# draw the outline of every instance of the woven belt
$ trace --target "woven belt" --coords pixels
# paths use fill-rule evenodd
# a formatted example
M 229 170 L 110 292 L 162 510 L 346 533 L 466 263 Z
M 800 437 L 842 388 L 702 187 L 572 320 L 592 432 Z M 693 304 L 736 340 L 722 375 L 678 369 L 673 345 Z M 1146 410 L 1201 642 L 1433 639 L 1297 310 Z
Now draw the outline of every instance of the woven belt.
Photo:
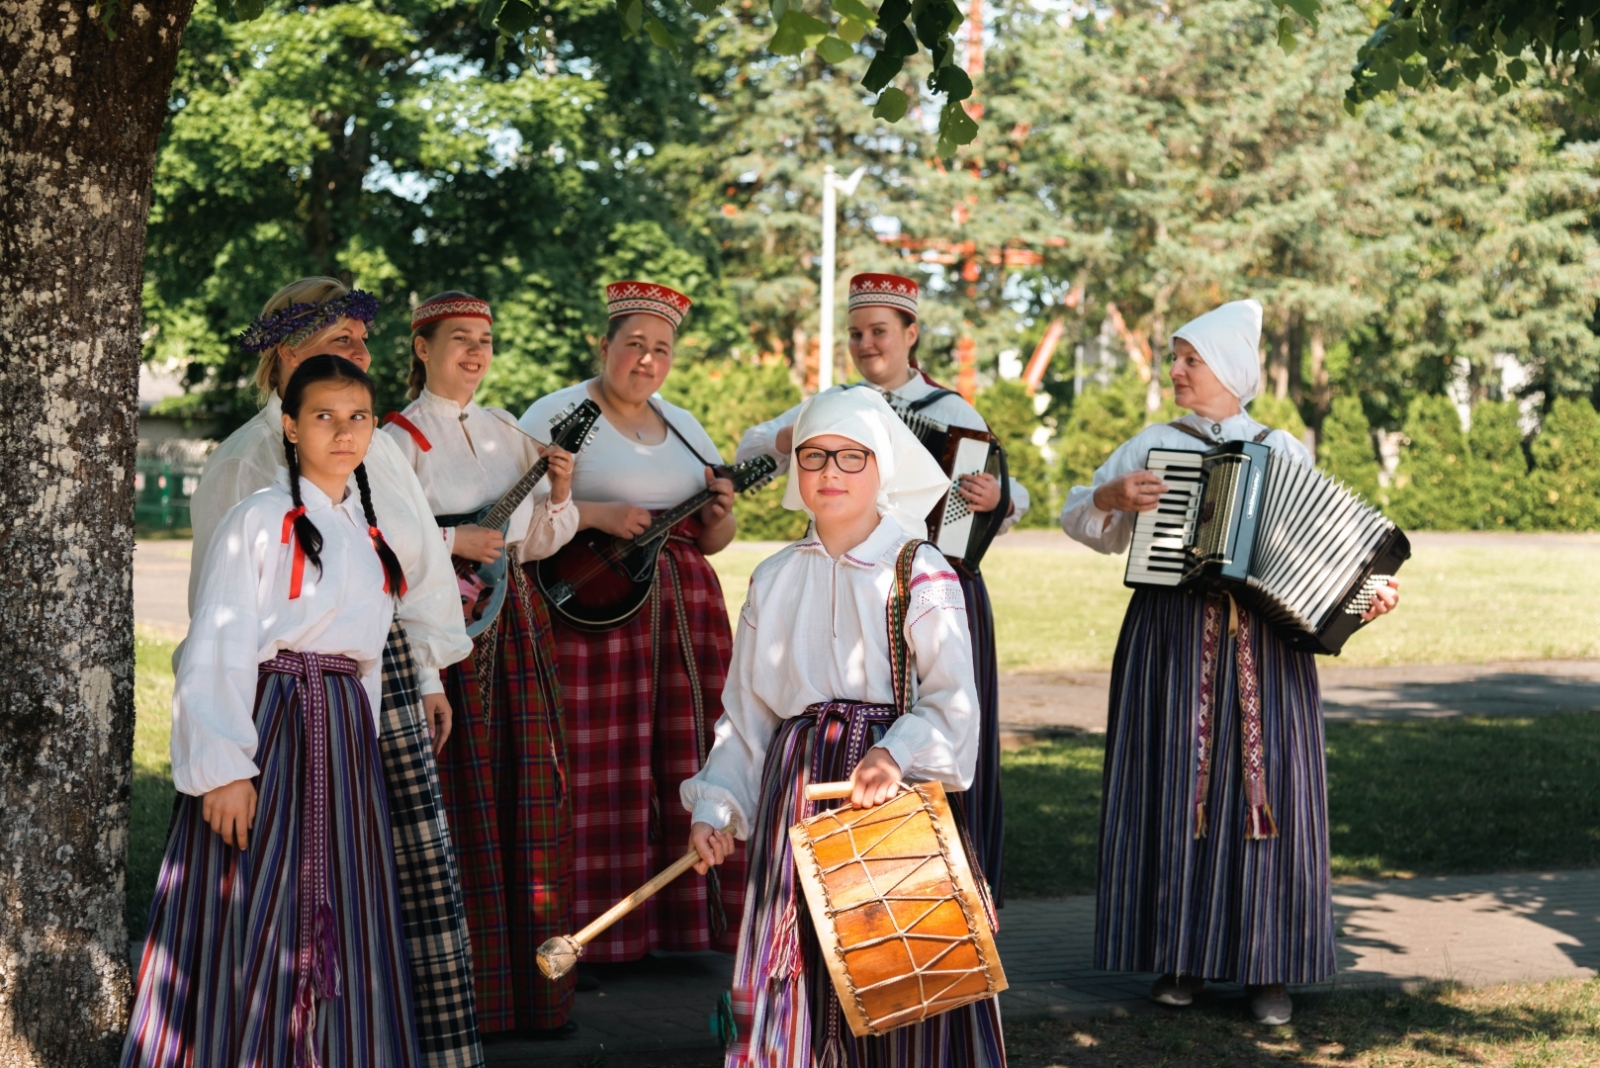
M 329 829 L 328 702 L 325 675 L 359 675 L 358 664 L 349 657 L 312 653 L 283 652 L 259 665 L 260 672 L 295 676 L 298 680 L 305 744 L 305 785 L 302 797 L 298 879 L 299 923 L 294 1006 L 290 1026 L 296 1068 L 317 1068 L 316 1035 L 316 1001 L 340 997 L 342 981 L 329 875 Z

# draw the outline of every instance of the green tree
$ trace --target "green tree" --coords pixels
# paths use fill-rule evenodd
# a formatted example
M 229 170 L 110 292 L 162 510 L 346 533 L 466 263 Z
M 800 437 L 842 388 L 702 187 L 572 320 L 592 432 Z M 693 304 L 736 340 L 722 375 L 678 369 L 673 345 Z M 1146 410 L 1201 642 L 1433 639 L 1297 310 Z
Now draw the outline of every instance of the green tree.
M 1050 475 L 1049 467 L 1033 440 L 1034 433 L 1041 424 L 1034 412 L 1032 401 L 1020 383 L 1000 379 L 976 395 L 975 405 L 1005 448 L 1010 475 L 1028 489 L 1031 508 L 1021 521 L 1025 527 L 1054 527 L 1062 496 Z
M 1283 430 L 1298 439 L 1304 439 L 1307 428 L 1298 408 L 1288 397 L 1279 397 L 1270 394 L 1253 399 L 1248 406 L 1248 414 L 1259 423 L 1277 430 Z
M 1468 440 L 1476 486 L 1473 500 L 1479 512 L 1473 527 L 1486 530 L 1528 530 L 1531 523 L 1531 489 L 1528 460 L 1524 448 L 1519 406 L 1513 401 L 1493 402 L 1485 401 L 1472 408 Z
M 1600 530 L 1600 433 L 1600 416 L 1587 398 L 1557 398 L 1545 416 L 1541 429 L 1531 442 L 1533 511 L 1538 527 L 1550 530 Z
M 1401 449 L 1389 511 L 1401 528 L 1424 530 L 1471 530 L 1477 520 L 1476 479 L 1472 458 L 1456 407 L 1448 397 L 1422 394 L 1411 401 L 1404 427 L 1406 440 Z
M 1318 439 L 1318 460 L 1321 466 L 1367 500 L 1375 504 L 1381 503 L 1379 477 L 1380 468 L 1371 429 L 1359 398 L 1351 396 L 1335 397 Z
M 1108 388 L 1090 387 L 1074 402 L 1055 447 L 1060 457 L 1060 483 L 1064 490 L 1091 484 L 1094 472 L 1107 460 L 1116 448 L 1139 432 L 1145 424 L 1145 385 L 1136 374 L 1129 373 L 1118 378 Z

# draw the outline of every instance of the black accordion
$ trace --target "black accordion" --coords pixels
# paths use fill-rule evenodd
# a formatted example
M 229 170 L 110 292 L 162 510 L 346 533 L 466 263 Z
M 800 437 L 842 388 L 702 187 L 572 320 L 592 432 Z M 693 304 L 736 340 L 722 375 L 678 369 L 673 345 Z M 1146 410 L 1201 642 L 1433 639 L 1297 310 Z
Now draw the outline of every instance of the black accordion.
M 986 431 L 947 425 L 924 415 L 917 405 L 900 405 L 886 395 L 892 408 L 949 476 L 951 485 L 927 516 L 928 537 L 947 558 L 974 572 L 1010 510 L 1010 485 L 1004 454 L 995 436 Z M 988 472 L 1000 481 L 1002 499 L 991 513 L 972 513 L 965 498 L 958 492 L 960 476 Z M 943 390 L 917 403 L 924 404 L 948 393 Z
M 1124 583 L 1131 587 L 1215 588 L 1226 591 L 1275 627 L 1293 648 L 1337 655 L 1373 602 L 1376 590 L 1386 585 L 1410 554 L 1409 540 L 1389 519 L 1327 475 L 1258 443 L 1240 441 L 1204 451 L 1151 449 L 1146 466 L 1169 486 L 1156 509 L 1137 515 Z

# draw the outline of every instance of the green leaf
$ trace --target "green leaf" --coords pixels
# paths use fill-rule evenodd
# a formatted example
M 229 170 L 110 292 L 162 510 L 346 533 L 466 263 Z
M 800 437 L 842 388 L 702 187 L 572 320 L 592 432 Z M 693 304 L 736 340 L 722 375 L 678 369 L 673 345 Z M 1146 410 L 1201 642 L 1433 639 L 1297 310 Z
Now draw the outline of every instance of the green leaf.
M 1285 15 L 1279 19 L 1277 30 L 1280 49 L 1287 55 L 1293 54 L 1299 45 L 1294 32 L 1294 21 Z
M 879 51 L 870 64 L 861 84 L 870 92 L 879 93 L 899 74 L 903 66 L 903 58 L 889 55 L 886 51 Z
M 853 45 L 862 40 L 868 29 L 867 25 L 853 18 L 845 17 L 840 20 L 835 31 L 838 37 Z
M 481 28 L 488 30 L 496 29 L 496 19 L 505 0 L 482 0 L 479 7 L 478 17 Z
M 844 62 L 856 53 L 849 43 L 835 36 L 825 36 L 816 46 L 817 54 L 829 64 L 838 64 Z
M 1507 66 L 1506 72 L 1512 82 L 1519 83 L 1525 80 L 1528 73 L 1528 69 L 1526 64 L 1520 57 L 1511 61 Z
M 783 17 L 767 48 L 772 54 L 785 56 L 800 55 L 807 47 L 813 47 L 827 35 L 829 26 L 821 20 L 792 8 Z
M 876 20 L 878 26 L 885 29 L 905 22 L 912 12 L 912 7 L 909 0 L 884 0 L 879 10 Z
M 938 144 L 936 150 L 941 157 L 953 156 L 957 148 L 974 140 L 978 129 L 977 124 L 966 113 L 961 104 L 953 103 L 945 106 L 941 111 Z
M 1398 65 L 1386 56 L 1381 58 L 1375 72 L 1374 85 L 1379 92 L 1392 92 L 1398 87 L 1399 72 Z
M 644 24 L 647 32 L 653 43 L 667 51 L 675 57 L 679 55 L 678 41 L 667 26 L 658 17 L 652 16 Z
M 831 6 L 834 13 L 842 17 L 851 19 L 869 25 L 877 21 L 877 15 L 861 0 L 833 0 Z
M 642 27 L 644 16 L 644 9 L 643 0 L 616 0 L 624 39 L 630 39 L 637 34 Z
M 910 103 L 907 95 L 900 89 L 891 87 L 883 90 L 880 94 L 872 112 L 873 116 L 891 123 L 898 122 L 907 112 Z
M 1504 96 L 1511 91 L 1512 85 L 1510 81 L 1504 77 L 1496 78 L 1492 86 L 1493 90 L 1497 96 Z
M 946 94 L 950 103 L 968 99 L 973 92 L 973 85 L 969 76 L 960 66 L 952 64 L 940 68 L 929 77 L 929 86 L 934 92 Z
M 533 26 L 537 18 L 537 11 L 523 0 L 505 0 L 496 18 L 495 25 L 503 34 L 513 37 L 521 36 Z
M 919 49 L 915 38 L 909 29 L 903 23 L 893 27 L 889 32 L 883 49 L 883 53 L 902 60 L 916 55 Z
M 720 5 L 717 0 L 690 0 L 690 5 L 692 9 L 702 16 L 710 16 L 716 13 Z
M 1317 0 L 1282 0 L 1288 7 L 1303 18 L 1315 29 L 1319 26 L 1318 16 L 1321 10 L 1321 3 Z
M 774 19 L 780 20 L 785 16 L 788 11 L 788 0 L 770 0 L 769 4 L 769 8 Z
M 253 21 L 261 17 L 264 12 L 265 0 L 234 0 L 233 7 L 233 15 L 240 21 Z
M 1408 87 L 1415 88 L 1421 87 L 1426 75 L 1426 68 L 1424 64 L 1416 62 L 1400 64 L 1400 78 Z

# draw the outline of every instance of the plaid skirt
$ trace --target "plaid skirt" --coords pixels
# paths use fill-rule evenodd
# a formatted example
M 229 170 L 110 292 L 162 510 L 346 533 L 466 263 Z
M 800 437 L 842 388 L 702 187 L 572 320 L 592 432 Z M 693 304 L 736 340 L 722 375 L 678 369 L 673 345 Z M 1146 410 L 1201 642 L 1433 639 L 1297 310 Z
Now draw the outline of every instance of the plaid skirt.
M 544 606 L 520 567 L 507 569 L 512 586 L 496 621 L 475 639 L 473 655 L 445 672 L 445 685 L 454 710 L 454 729 L 440 762 L 440 773 L 457 851 L 473 953 L 478 1024 L 483 1033 L 560 1026 L 569 1016 L 575 989 L 574 974 L 552 982 L 536 969 L 536 950 L 548 938 L 574 930 L 571 911 L 572 835 L 561 717 L 561 691 L 551 659 L 551 627 Z
M 711 744 L 733 640 L 718 578 L 693 540 L 701 529 L 696 519 L 679 524 L 662 551 L 652 597 L 639 615 L 621 627 L 596 634 L 556 621 L 556 642 L 565 707 L 575 835 L 574 925 L 584 926 L 678 858 L 687 846 L 691 819 L 679 800 L 679 784 L 697 772 Z M 653 951 L 734 950 L 745 881 L 742 849 L 706 877 L 688 872 L 587 945 L 584 959 L 600 962 L 634 961 Z
M 839 701 L 808 707 L 804 714 L 783 721 L 767 751 L 758 812 L 752 815 L 747 895 L 734 974 L 732 1004 L 737 1033 L 726 1054 L 726 1068 L 1005 1068 L 1005 1051 L 996 998 L 976 1002 L 878 1036 L 855 1038 L 850 1032 L 797 879 L 789 828 L 828 805 L 804 800 L 804 787 L 810 783 L 847 780 L 864 754 L 881 739 L 897 715 L 891 706 Z M 951 812 L 959 826 L 966 822 L 959 794 L 953 794 Z M 991 923 L 993 906 L 983 895 Z
M 411 988 L 417 1018 L 418 1044 L 427 1068 L 482 1068 L 484 1058 L 476 1021 L 470 944 L 454 850 L 448 830 L 439 776 L 423 711 L 415 663 L 403 627 L 393 624 L 383 654 L 379 746 L 382 753 L 405 936 L 410 964 Z
M 1094 967 L 1102 970 L 1168 973 L 1249 984 L 1321 982 L 1335 971 L 1335 932 L 1332 906 L 1322 714 L 1315 657 L 1292 649 L 1258 620 L 1249 626 L 1259 696 L 1266 800 L 1277 821 L 1276 837 L 1248 838 L 1236 640 L 1223 626 L 1209 673 L 1202 657 L 1206 595 L 1149 589 L 1135 591 L 1125 617 L 1113 665 L 1103 792 Z M 1198 738 L 1203 672 L 1213 688 L 1210 771 L 1202 791 Z M 1203 835 L 1196 802 L 1204 803 Z
M 258 808 L 246 851 L 227 845 L 202 817 L 203 798 L 179 794 L 154 899 L 135 1003 L 121 1062 L 123 1068 L 236 1068 L 241 1065 L 416 1068 L 420 1065 L 378 741 L 365 691 L 348 658 L 285 652 L 260 666 L 255 714 Z

